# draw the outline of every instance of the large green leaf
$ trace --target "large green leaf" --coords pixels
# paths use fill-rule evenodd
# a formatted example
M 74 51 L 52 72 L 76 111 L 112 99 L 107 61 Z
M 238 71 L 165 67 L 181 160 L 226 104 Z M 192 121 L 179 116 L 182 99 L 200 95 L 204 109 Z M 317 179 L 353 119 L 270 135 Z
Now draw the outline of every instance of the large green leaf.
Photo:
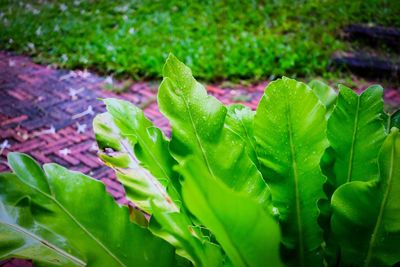
M 30 202 L 28 197 L 21 197 L 21 192 L 29 192 L 29 189 L 19 182 L 17 177 L 13 174 L 8 173 L 0 174 L 0 192 L 4 192 L 7 190 L 8 194 L 0 193 L 0 261 L 9 258 L 19 258 L 32 259 L 36 266 L 86 266 L 85 262 L 70 253 L 71 248 L 63 238 L 52 233 L 35 221 L 32 216 L 30 209 Z
M 199 159 L 194 157 L 182 163 L 180 170 L 185 179 L 182 186 L 182 190 L 184 202 L 192 213 L 200 220 L 200 222 L 211 230 L 233 264 L 235 266 L 273 266 L 275 267 L 282 266 L 280 259 L 279 251 L 280 233 L 278 225 L 270 213 L 263 210 L 261 206 L 248 196 L 234 191 L 210 174 L 204 162 Z
M 109 113 L 98 114 L 93 121 L 93 125 L 96 137 L 100 150 L 99 156 L 106 164 L 114 169 L 119 180 L 124 186 L 128 200 L 130 200 L 147 213 L 152 214 L 152 202 L 166 211 L 174 212 L 179 210 L 180 197 L 171 182 L 171 178 L 176 179 L 171 169 L 173 162 L 168 155 L 168 144 L 159 129 L 155 128 L 151 124 L 137 108 L 125 102 L 116 102 L 117 107 L 113 106 L 110 107 L 114 114 L 119 110 L 123 110 L 115 115 L 116 118 Z M 125 119 L 118 117 L 125 113 L 122 111 L 126 111 Z M 147 145 L 145 149 L 139 143 L 144 143 Z M 143 161 L 139 161 L 138 153 Z M 111 105 L 113 100 L 107 100 Z M 134 109 L 137 113 L 133 114 Z M 153 169 L 153 173 L 149 171 Z M 157 176 L 153 175 L 154 172 Z
M 339 241 L 341 249 L 341 261 L 343 266 L 393 266 L 396 262 L 400 262 L 400 155 L 400 134 L 398 128 L 393 128 L 392 131 L 386 139 L 379 154 L 379 159 L 380 179 L 368 182 L 356 181 L 345 184 L 338 188 L 333 195 L 332 200 L 333 213 L 332 222 L 332 228 L 334 233 Z
M 180 164 L 189 155 L 194 156 L 203 161 L 212 177 L 220 177 L 229 187 L 241 192 L 245 192 L 262 204 L 265 209 L 270 209 L 270 194 L 267 186 L 258 170 L 247 154 L 243 139 L 226 127 L 225 122 L 227 108 L 212 96 L 208 96 L 204 87 L 194 79 L 189 68 L 170 54 L 163 70 L 164 79 L 159 89 L 158 96 L 159 107 L 161 111 L 170 121 L 172 128 L 172 138 L 170 144 L 170 152 Z
M 1 194 L 7 195 L 11 194 L 20 195 L 20 198 L 29 197 L 32 203 L 31 208 L 34 221 L 66 240 L 71 247 L 81 255 L 75 255 L 86 262 L 88 266 L 173 266 L 175 261 L 174 249 L 166 242 L 152 235 L 149 231 L 138 226 L 130 221 L 128 208 L 120 206 L 106 192 L 102 183 L 80 173 L 69 171 L 57 164 L 45 164 L 43 173 L 34 160 L 25 155 L 17 153 L 9 153 L 9 165 L 17 175 L 18 179 L 1 179 L 1 186 L 8 190 L 2 190 Z M 16 182 L 19 186 L 13 186 Z M 23 222 L 18 224 L 23 226 Z
M 150 120 L 147 119 L 141 109 L 126 101 L 115 99 L 104 99 L 108 111 L 111 115 L 116 125 L 119 129 L 123 138 L 128 139 L 134 148 L 135 155 L 139 160 L 142 166 L 146 167 L 153 175 L 162 181 L 164 185 L 173 184 L 173 186 L 179 189 L 180 185 L 177 174 L 173 171 L 172 167 L 177 163 L 170 154 L 168 149 L 169 143 L 161 130 L 155 127 Z
M 249 156 L 256 166 L 260 168 L 260 163 L 258 157 L 256 147 L 256 142 L 254 136 L 254 121 L 253 123 L 255 112 L 249 108 L 243 105 L 238 104 L 234 104 L 227 107 L 228 111 L 225 123 L 228 128 L 242 138 L 247 150 Z
M 322 262 L 321 252 L 322 232 L 317 222 L 319 211 L 317 207 L 317 201 L 324 197 L 323 186 L 325 179 L 320 168 L 320 162 L 324 152 L 327 147 L 325 109 L 310 88 L 304 84 L 288 78 L 283 78 L 269 84 L 256 112 L 254 133 L 258 144 L 258 153 L 263 174 L 271 190 L 273 205 L 278 209 L 283 237 L 284 254 L 290 266 L 320 266 Z
M 218 247 L 202 241 L 203 237 L 201 231 L 194 226 L 184 207 L 181 206 L 180 188 L 178 174 L 171 169 L 176 163 L 169 154 L 168 142 L 160 130 L 154 127 L 152 123 L 146 118 L 141 110 L 129 103 L 121 100 L 111 99 L 105 99 L 108 113 L 97 115 L 93 123 L 97 141 L 101 150 L 100 157 L 105 163 L 115 169 L 118 178 L 124 186 L 128 199 L 135 203 L 140 208 L 152 215 L 150 223 L 150 230 L 157 235 L 175 246 L 178 254 L 190 260 L 199 266 L 217 266 L 221 261 L 220 249 Z
M 378 174 L 378 168 L 377 159 L 379 150 L 385 137 L 383 122 L 380 115 L 383 113 L 382 87 L 378 86 L 371 86 L 359 96 L 350 89 L 341 85 L 336 106 L 328 121 L 328 138 L 335 154 L 335 162 L 334 171 L 336 177 L 334 183 L 336 187 L 351 181 L 366 181 L 377 178 Z

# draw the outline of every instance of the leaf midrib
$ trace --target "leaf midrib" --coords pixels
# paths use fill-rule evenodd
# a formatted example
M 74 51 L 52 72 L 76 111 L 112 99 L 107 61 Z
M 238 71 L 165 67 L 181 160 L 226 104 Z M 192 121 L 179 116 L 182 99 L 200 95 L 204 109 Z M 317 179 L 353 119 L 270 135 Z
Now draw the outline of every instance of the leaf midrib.
M 388 114 L 387 117 L 387 122 L 386 127 L 387 133 L 390 133 L 390 129 L 392 124 L 391 122 L 392 116 L 394 114 Z
M 191 110 L 183 93 L 182 94 L 181 96 L 184 102 L 189 115 L 190 121 L 191 124 L 195 134 L 197 143 L 200 148 L 203 158 L 206 164 L 207 168 L 212 176 L 215 178 L 214 172 L 213 171 L 208 160 L 208 158 L 203 147 L 198 134 L 197 128 L 194 122 L 193 117 L 191 113 Z
M 144 146 L 145 150 L 146 151 L 148 152 L 153 160 L 157 165 L 159 169 L 163 172 L 164 176 L 168 178 L 171 182 L 172 181 L 170 176 L 169 176 L 164 168 L 161 164 L 158 159 L 154 154 L 150 148 L 149 150 L 149 148 L 143 138 L 142 138 L 141 134 L 137 134 L 138 139 L 142 146 Z M 150 127 L 152 127 L 151 125 Z
M 353 129 L 352 140 L 350 151 L 348 166 L 348 170 L 347 177 L 346 181 L 347 183 L 351 181 L 353 169 L 354 153 L 355 146 L 357 133 L 358 131 L 358 126 L 360 107 L 360 102 L 361 96 L 357 96 L 357 104 L 356 113 L 354 121 L 354 125 Z
M 16 231 L 28 236 L 39 242 L 50 249 L 54 251 L 58 254 L 68 259 L 73 262 L 79 266 L 86 266 L 86 263 L 81 260 L 78 258 L 72 255 L 60 248 L 52 244 L 46 240 L 41 238 L 38 236 L 28 231 L 17 225 L 8 223 L 3 221 L 4 222 L 0 222 L 1 223 L 7 226 L 8 226 Z
M 388 197 L 391 190 L 393 175 L 394 177 L 394 164 L 395 150 L 395 146 L 393 143 L 391 151 L 390 169 L 389 174 L 389 178 L 387 182 L 387 187 L 384 194 L 380 207 L 377 220 L 370 240 L 365 262 L 364 267 L 368 267 L 371 263 L 373 250 L 374 248 L 377 235 L 381 227 L 384 213 L 387 202 Z
M 247 139 L 251 146 L 254 152 L 255 152 L 257 164 L 256 165 L 259 170 L 261 168 L 261 164 L 259 160 L 259 156 L 255 146 L 253 142 L 252 141 L 251 137 L 248 132 L 246 127 L 245 127 L 244 123 L 242 119 L 239 119 L 240 122 L 245 132 Z
M 118 259 L 118 257 L 113 254 L 103 243 L 90 233 L 90 231 L 85 228 L 64 206 L 56 199 L 53 196 L 49 195 L 38 188 L 27 183 L 21 179 L 19 180 L 36 191 L 40 194 L 44 196 L 49 199 L 57 205 L 71 220 L 85 233 L 96 243 L 114 260 L 121 266 L 126 267 L 128 267 Z
M 299 244 L 299 248 L 298 248 L 300 259 L 300 266 L 304 267 L 304 249 L 303 232 L 302 227 L 301 210 L 299 188 L 299 180 L 297 170 L 296 151 L 294 146 L 293 137 L 293 131 L 291 121 L 291 111 L 290 106 L 288 102 L 286 102 L 286 113 L 287 127 L 289 139 L 289 142 L 291 150 L 292 172 L 294 180 L 295 186 L 295 190 L 296 212 L 296 219 L 298 236 Z

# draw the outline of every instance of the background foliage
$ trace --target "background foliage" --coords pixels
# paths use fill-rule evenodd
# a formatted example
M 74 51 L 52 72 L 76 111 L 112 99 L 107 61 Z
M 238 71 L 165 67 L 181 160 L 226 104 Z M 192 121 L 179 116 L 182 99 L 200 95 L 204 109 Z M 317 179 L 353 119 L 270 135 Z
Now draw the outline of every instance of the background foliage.
M 96 69 L 101 72 L 130 75 L 137 79 L 160 76 L 163 63 L 170 51 L 187 63 L 200 79 L 211 80 L 226 78 L 267 78 L 271 75 L 309 76 L 322 73 L 328 65 L 331 53 L 346 46 L 338 38 L 340 26 L 355 22 L 374 23 L 389 26 L 400 26 L 400 2 L 387 0 L 347 1 L 343 0 L 281 1 L 197 1 L 190 4 L 178 0 L 142 1 L 92 1 L 22 1 L 6 0 L 0 2 L 0 49 L 7 49 L 32 55 L 36 61 L 43 63 L 52 63 L 69 68 L 78 68 L 82 67 Z

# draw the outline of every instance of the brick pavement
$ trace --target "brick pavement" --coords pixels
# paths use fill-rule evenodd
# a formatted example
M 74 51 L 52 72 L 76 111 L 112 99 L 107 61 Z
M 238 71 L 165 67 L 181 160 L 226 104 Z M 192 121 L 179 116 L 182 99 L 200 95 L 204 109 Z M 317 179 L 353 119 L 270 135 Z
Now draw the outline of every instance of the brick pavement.
M 57 70 L 35 64 L 27 57 L 14 55 L 4 52 L 0 52 L 0 143 L 4 149 L 0 148 L 0 172 L 8 170 L 5 159 L 8 152 L 13 151 L 18 151 L 30 154 L 41 163 L 55 162 L 71 169 L 80 171 L 104 182 L 108 191 L 120 204 L 127 204 L 122 186 L 115 178 L 112 171 L 101 163 L 96 156 L 97 150 L 91 125 L 92 120 L 95 114 L 105 111 L 104 104 L 97 98 L 115 97 L 125 99 L 137 105 L 145 105 L 145 113 L 156 125 L 168 133 L 169 129 L 168 123 L 161 115 L 154 100 L 157 92 L 157 84 L 140 82 L 133 84 L 125 93 L 117 94 L 102 89 L 107 79 L 85 71 L 77 71 Z M 207 91 L 226 104 L 237 102 L 241 102 L 255 109 L 267 83 L 265 82 L 247 88 L 223 89 L 217 86 L 207 85 Z M 394 105 L 398 105 L 400 101 L 400 92 L 395 90 L 386 90 L 385 97 Z M 29 262 L 17 260 L 0 263 L 0 266 L 32 266 Z

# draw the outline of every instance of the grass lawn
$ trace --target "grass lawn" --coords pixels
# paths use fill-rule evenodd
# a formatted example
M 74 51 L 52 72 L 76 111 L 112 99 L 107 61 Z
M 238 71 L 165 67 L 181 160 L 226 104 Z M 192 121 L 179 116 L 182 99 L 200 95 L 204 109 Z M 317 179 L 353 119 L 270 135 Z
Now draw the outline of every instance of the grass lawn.
M 31 55 L 38 62 L 70 68 L 90 68 L 105 73 L 112 73 L 116 75 L 129 75 L 136 79 L 159 77 L 167 55 L 171 52 L 184 61 L 192 68 L 196 76 L 204 80 L 233 79 L 240 78 L 261 79 L 279 75 L 304 76 L 323 75 L 333 51 L 345 48 L 345 44 L 340 41 L 338 36 L 341 26 L 353 22 L 374 23 L 389 26 L 400 26 L 400 1 L 391 0 L 385 1 L 370 0 L 282 1 L 201 1 L 189 4 L 182 1 L 165 0 L 153 1 L 110 1 L 106 0 L 80 1 L 28 1 L 4 0 L 0 3 L 0 48 Z

